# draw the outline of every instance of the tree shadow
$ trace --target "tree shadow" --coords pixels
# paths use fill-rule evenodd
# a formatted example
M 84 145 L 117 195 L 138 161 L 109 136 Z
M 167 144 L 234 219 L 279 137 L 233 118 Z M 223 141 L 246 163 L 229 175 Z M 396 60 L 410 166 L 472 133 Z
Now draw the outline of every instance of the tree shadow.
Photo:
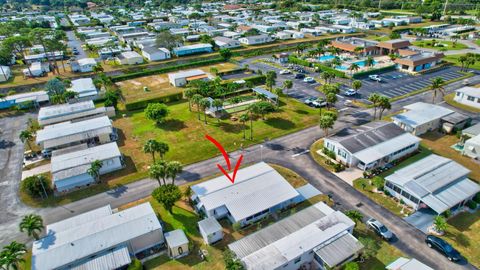
M 294 111 L 296 112 L 295 113 L 303 115 L 306 115 L 310 113 L 304 110 L 298 109 Z
M 6 140 L 0 140 L 0 149 L 4 149 L 11 148 L 16 145 L 14 142 Z
M 116 142 L 119 147 L 125 146 L 126 137 L 122 129 L 118 129 L 117 127 L 117 132 L 118 138 Z
M 243 132 L 243 129 L 246 128 L 246 125 L 242 124 L 233 124 L 225 122 L 223 122 L 219 124 L 219 127 L 224 131 L 229 133 L 233 133 L 237 134 Z
M 476 223 L 480 218 L 480 214 L 476 213 L 471 214 L 473 213 L 464 212 L 457 215 L 454 218 L 450 219 L 448 223 L 454 227 L 461 232 L 468 231 L 472 225 Z
M 183 129 L 186 128 L 185 122 L 177 119 L 168 119 L 164 121 L 164 123 L 156 126 L 166 131 L 178 131 Z
M 273 117 L 266 120 L 265 119 L 265 123 L 273 127 L 278 129 L 287 130 L 291 129 L 295 127 L 295 124 L 291 121 L 290 120 L 277 117 Z

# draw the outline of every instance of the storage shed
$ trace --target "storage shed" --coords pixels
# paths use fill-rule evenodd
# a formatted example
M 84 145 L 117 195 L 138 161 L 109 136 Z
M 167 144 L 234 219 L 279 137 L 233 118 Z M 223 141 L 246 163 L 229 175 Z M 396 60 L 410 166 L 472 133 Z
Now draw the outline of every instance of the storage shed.
M 176 229 L 178 230 L 171 231 L 164 234 L 165 239 L 167 246 L 168 251 L 168 255 L 172 258 L 179 258 L 188 255 L 189 251 L 189 242 L 185 234 L 182 229 Z
M 213 217 L 209 217 L 198 222 L 198 226 L 200 233 L 202 236 L 206 244 L 212 244 L 217 242 L 223 239 L 223 233 L 222 228 L 219 222 Z

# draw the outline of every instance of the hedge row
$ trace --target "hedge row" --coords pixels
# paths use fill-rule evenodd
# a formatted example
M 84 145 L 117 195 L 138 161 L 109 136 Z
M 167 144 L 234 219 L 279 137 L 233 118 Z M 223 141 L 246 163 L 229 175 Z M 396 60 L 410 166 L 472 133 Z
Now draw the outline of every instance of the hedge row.
M 146 76 L 165 73 L 173 71 L 181 70 L 182 69 L 201 66 L 214 64 L 226 61 L 222 58 L 213 58 L 215 59 L 204 60 L 192 62 L 188 63 L 155 69 L 154 69 L 137 72 L 115 76 L 111 77 L 113 82 L 117 82 L 131 79 Z
M 289 58 L 289 62 L 295 64 L 304 66 L 309 67 L 314 67 L 322 71 L 323 72 L 330 72 L 341 78 L 345 78 L 347 77 L 345 73 L 341 71 L 335 69 L 321 64 L 319 63 L 312 63 L 308 61 L 301 59 L 298 58 L 294 56 L 290 55 Z
M 169 95 L 151 98 L 149 99 L 140 100 L 131 102 L 127 102 L 125 105 L 126 110 L 136 110 L 145 108 L 150 103 L 156 103 L 158 102 L 163 103 L 167 103 L 181 100 L 183 96 L 183 93 L 175 93 Z
M 361 72 L 355 73 L 352 77 L 355 79 L 357 79 L 368 75 L 382 72 L 387 71 L 393 70 L 396 69 L 396 65 L 392 65 L 390 66 L 389 66 L 381 68 L 373 69 Z

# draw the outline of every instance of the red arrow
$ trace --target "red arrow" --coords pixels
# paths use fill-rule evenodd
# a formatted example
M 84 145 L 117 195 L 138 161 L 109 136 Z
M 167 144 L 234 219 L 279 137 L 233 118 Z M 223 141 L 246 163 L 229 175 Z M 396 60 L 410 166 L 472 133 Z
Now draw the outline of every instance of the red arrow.
M 213 138 L 207 134 L 204 136 L 210 141 L 219 149 L 223 156 L 225 161 L 226 161 L 228 169 L 228 171 L 231 171 L 231 167 L 230 158 L 221 144 Z M 231 178 L 230 176 L 226 170 L 219 164 L 217 164 L 217 166 L 222 173 L 223 173 L 233 184 L 236 177 L 237 172 L 240 166 L 241 162 L 243 158 L 243 155 L 240 155 L 240 156 L 236 163 L 235 167 L 233 171 L 233 175 Z

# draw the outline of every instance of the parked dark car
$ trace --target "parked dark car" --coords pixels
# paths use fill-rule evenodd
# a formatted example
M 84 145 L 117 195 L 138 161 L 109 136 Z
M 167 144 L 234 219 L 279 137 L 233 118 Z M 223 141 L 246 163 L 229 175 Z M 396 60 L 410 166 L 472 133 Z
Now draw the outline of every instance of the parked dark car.
M 429 247 L 434 249 L 446 256 L 448 260 L 453 261 L 457 261 L 461 260 L 461 256 L 459 252 L 455 249 L 448 243 L 444 240 L 440 238 L 433 235 L 428 235 L 425 240 L 425 241 Z
M 297 79 L 304 79 L 305 77 L 305 75 L 301 73 L 296 73 L 294 78 Z

